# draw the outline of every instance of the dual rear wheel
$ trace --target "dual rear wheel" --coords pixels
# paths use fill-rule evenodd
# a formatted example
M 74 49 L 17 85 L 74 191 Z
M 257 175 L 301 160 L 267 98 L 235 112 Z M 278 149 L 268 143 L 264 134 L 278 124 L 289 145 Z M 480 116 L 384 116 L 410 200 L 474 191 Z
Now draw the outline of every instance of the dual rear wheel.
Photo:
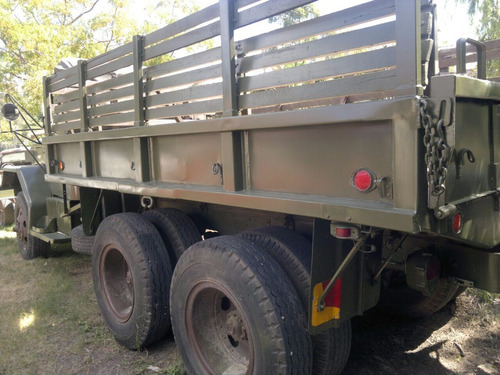
M 156 220 L 150 221 L 148 216 L 135 213 L 125 213 L 109 216 L 103 220 L 93 239 L 92 262 L 94 286 L 101 314 L 117 341 L 126 347 L 132 349 L 139 349 L 162 339 L 170 328 L 169 293 L 173 267 L 177 259 L 175 254 L 180 254 L 189 246 L 201 239 L 194 224 L 180 231 L 169 225 L 170 221 L 186 221 L 190 219 L 178 210 L 153 210 Z
M 126 213 L 110 216 L 101 223 L 95 237 L 92 255 L 94 284 L 99 306 L 104 319 L 118 342 L 131 349 L 144 347 L 162 338 L 171 326 L 188 374 L 310 374 L 338 374 L 348 358 L 351 336 L 350 326 L 347 322 L 340 328 L 316 337 L 308 335 L 306 309 L 309 290 L 310 243 L 292 232 L 281 228 L 268 228 L 238 236 L 224 236 L 202 241 L 194 223 L 179 210 L 150 210 L 146 215 Z

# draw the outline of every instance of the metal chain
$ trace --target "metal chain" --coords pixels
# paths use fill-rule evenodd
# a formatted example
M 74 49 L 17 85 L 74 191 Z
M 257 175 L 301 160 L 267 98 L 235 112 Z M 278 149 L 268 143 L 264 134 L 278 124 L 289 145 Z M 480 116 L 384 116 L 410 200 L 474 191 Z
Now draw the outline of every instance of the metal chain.
M 427 108 L 428 108 L 428 103 L 424 98 L 419 101 L 420 118 L 421 124 L 425 131 L 423 141 L 425 148 L 425 161 L 427 172 L 427 178 L 430 195 L 438 196 L 444 193 L 446 189 L 445 184 L 448 171 L 447 167 L 450 154 L 450 149 L 446 142 L 443 115 L 441 112 L 438 119 L 433 119 Z

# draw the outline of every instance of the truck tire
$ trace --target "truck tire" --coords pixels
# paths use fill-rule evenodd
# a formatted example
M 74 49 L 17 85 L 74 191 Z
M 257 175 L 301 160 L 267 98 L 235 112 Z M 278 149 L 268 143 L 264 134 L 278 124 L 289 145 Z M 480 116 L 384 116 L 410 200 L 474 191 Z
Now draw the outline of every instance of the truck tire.
M 29 234 L 29 215 L 30 215 L 25 197 L 23 193 L 19 192 L 16 197 L 15 216 L 15 225 L 14 230 L 17 234 L 18 246 L 22 257 L 26 260 L 30 260 L 39 257 L 48 258 L 50 251 L 50 244 L 39 239 Z
M 287 275 L 275 260 L 257 245 L 240 236 L 222 236 L 200 242 L 190 247 L 181 257 L 174 271 L 171 292 L 171 314 L 174 336 L 188 374 L 220 374 L 224 373 L 269 374 L 311 374 L 312 350 L 310 337 L 306 330 L 306 316 L 299 297 Z
M 72 229 L 70 234 L 71 240 L 71 245 L 73 250 L 77 253 L 83 254 L 90 255 L 92 254 L 95 236 L 86 236 L 83 229 L 83 225 L 79 225 Z
M 160 234 L 166 246 L 169 253 L 172 266 L 174 267 L 180 257 L 186 249 L 195 243 L 201 241 L 201 236 L 194 222 L 185 214 L 177 209 L 169 208 L 163 209 L 154 209 L 146 211 L 144 215 L 153 223 Z
M 14 223 L 15 213 L 14 205 L 11 201 L 5 204 L 5 206 L 0 211 L 0 227 L 6 226 L 10 225 Z
M 309 302 L 311 258 L 310 251 L 312 247 L 310 242 L 298 234 L 282 227 L 265 227 L 243 233 L 243 236 L 264 249 L 282 266 L 293 283 L 301 299 L 304 308 L 307 312 Z M 313 347 L 313 368 L 312 373 L 316 375 L 327 375 L 340 374 L 348 360 L 351 344 L 352 334 L 350 320 L 342 323 L 339 328 L 332 328 L 315 336 L 311 336 Z
M 426 296 L 420 292 L 412 289 L 404 283 L 398 283 L 395 285 L 391 285 L 381 293 L 379 308 L 384 312 L 389 314 L 411 318 L 420 318 L 427 317 L 442 309 L 445 306 L 456 296 L 459 289 L 459 285 L 448 282 L 445 278 L 441 278 L 437 287 L 432 295 Z
M 169 307 L 169 293 L 172 269 L 166 248 L 157 230 L 143 215 L 135 213 L 123 213 L 110 216 L 103 220 L 96 233 L 92 258 L 93 281 L 98 304 L 104 320 L 117 341 L 128 349 L 139 349 L 162 339 L 170 328 Z

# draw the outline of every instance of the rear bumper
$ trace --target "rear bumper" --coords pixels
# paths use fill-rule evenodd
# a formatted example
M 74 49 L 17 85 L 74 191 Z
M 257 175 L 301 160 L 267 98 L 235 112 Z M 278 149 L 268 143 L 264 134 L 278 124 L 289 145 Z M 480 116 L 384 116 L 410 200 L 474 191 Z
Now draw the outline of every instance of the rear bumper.
M 458 212 L 462 214 L 463 227 L 459 234 L 454 234 L 452 228 L 453 214 L 442 220 L 431 218 L 430 231 L 441 236 L 447 237 L 456 241 L 464 242 L 474 247 L 478 247 L 488 249 L 492 249 L 500 245 L 500 220 L 499 197 L 498 193 L 491 193 L 474 199 L 461 202 L 454 202 Z

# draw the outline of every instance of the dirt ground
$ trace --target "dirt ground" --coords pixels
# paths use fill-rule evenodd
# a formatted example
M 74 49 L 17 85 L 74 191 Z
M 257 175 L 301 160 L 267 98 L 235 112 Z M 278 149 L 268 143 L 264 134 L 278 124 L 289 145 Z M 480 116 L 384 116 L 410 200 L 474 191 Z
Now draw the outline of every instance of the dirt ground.
M 411 321 L 393 319 L 375 311 L 353 320 L 353 342 L 350 359 L 343 374 L 364 374 L 368 375 L 383 374 L 441 375 L 456 374 L 500 374 L 500 297 L 486 302 L 482 300 L 482 293 L 467 291 L 439 312 L 429 318 Z
M 0 375 L 35 374 L 156 374 L 179 375 L 183 373 L 182 364 L 171 333 L 162 342 L 141 352 L 127 350 L 119 346 L 110 335 L 100 316 L 93 291 L 90 261 L 89 257 L 73 253 L 70 249 L 58 250 L 50 259 L 38 259 L 28 262 L 20 259 L 14 239 L 0 239 Z M 441 374 L 500 374 L 500 299 L 476 292 L 467 292 L 429 319 L 412 321 L 396 320 L 374 311 L 353 320 L 353 340 L 351 356 L 343 374 L 412 374 L 416 375 Z M 34 312 L 36 318 L 30 327 L 19 329 L 18 318 L 30 311 Z

